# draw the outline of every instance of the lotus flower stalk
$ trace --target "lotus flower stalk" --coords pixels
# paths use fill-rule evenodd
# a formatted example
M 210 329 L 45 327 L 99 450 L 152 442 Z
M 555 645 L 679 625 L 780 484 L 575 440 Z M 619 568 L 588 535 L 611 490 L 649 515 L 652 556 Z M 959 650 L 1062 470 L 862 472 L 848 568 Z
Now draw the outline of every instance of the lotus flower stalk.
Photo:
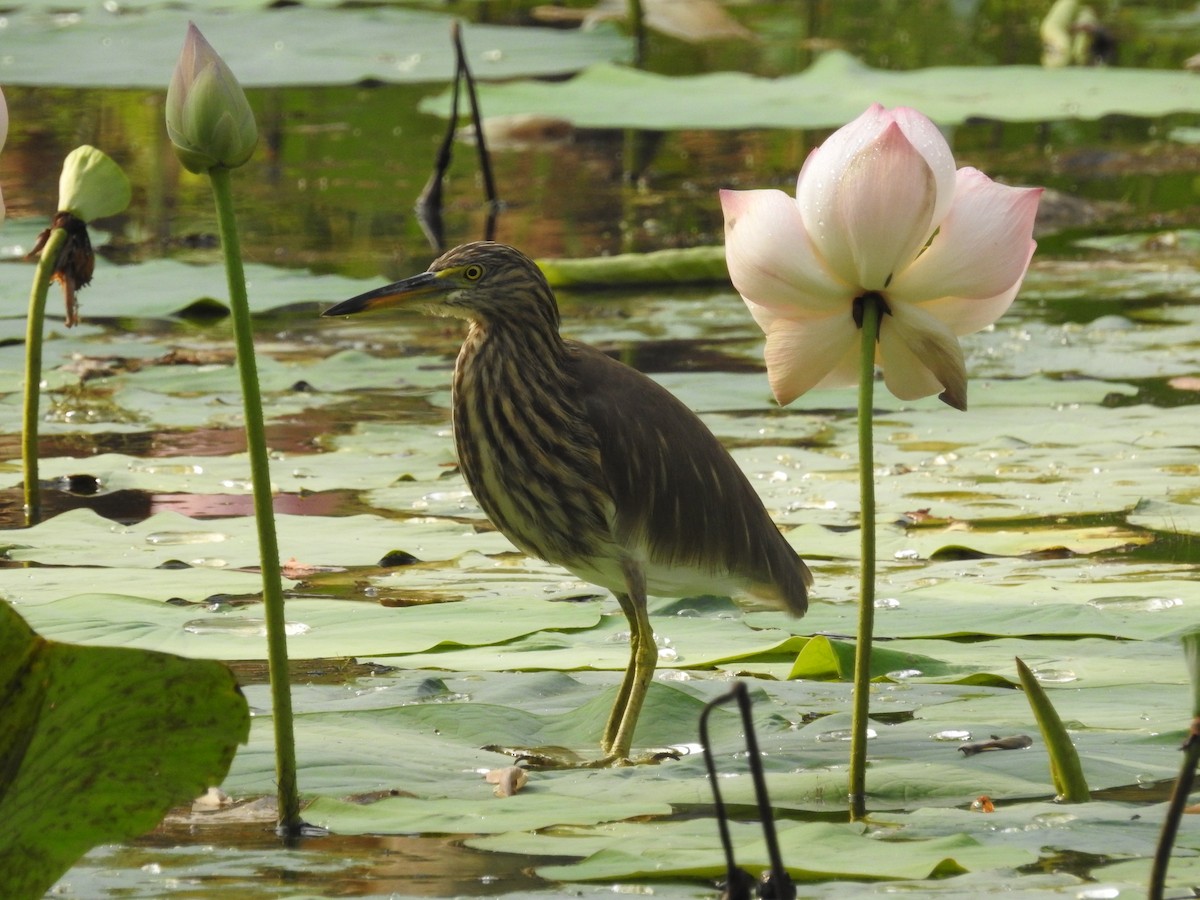
M 82 145 L 66 156 L 60 176 L 58 206 L 50 227 L 41 232 L 27 259 L 37 259 L 27 314 L 22 443 L 24 511 L 27 524 L 33 524 L 40 519 L 40 490 L 38 468 L 39 409 L 42 372 L 42 345 L 47 294 L 51 280 L 61 283 L 66 304 L 65 325 L 72 327 L 79 322 L 77 291 L 91 282 L 94 269 L 94 256 L 88 231 L 88 222 L 123 212 L 131 200 L 130 182 L 120 166 L 104 153 L 92 146 Z M 0 132 L 7 132 L 7 111 L 2 117 Z
M 1032 231 L 1041 189 L 1001 186 L 973 167 L 956 168 L 949 145 L 932 121 L 910 108 L 887 110 L 877 103 L 811 153 L 800 171 L 794 198 L 779 190 L 720 191 L 725 220 L 726 258 L 732 282 L 766 336 L 764 353 L 770 387 L 783 406 L 813 388 L 858 385 L 862 550 L 859 638 L 856 660 L 850 790 L 852 816 L 865 815 L 865 742 L 874 600 L 874 513 L 872 403 L 875 368 L 881 366 L 886 387 L 902 401 L 935 395 L 959 410 L 967 409 L 967 370 L 958 338 L 989 326 L 1013 303 L 1035 248 Z
M 212 189 L 225 264 L 243 400 L 245 427 L 262 576 L 275 742 L 279 832 L 290 840 L 298 836 L 303 824 L 300 817 L 293 715 L 290 691 L 280 559 L 274 516 L 262 402 L 253 339 L 253 330 L 232 196 L 231 170 L 248 162 L 257 142 L 257 128 L 245 94 L 231 70 L 191 22 L 168 90 L 166 108 L 167 131 L 181 164 L 191 172 L 208 175 Z

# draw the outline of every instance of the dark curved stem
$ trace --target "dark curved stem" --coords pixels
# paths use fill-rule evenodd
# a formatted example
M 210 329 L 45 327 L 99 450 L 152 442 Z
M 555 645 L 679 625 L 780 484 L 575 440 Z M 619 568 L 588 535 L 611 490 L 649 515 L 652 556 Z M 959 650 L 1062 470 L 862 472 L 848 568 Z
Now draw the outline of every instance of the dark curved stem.
M 490 158 L 482 126 L 482 118 L 474 79 L 468 64 L 461 34 L 461 29 L 456 22 L 453 32 L 458 71 L 464 81 L 470 107 L 473 130 L 475 135 L 481 175 L 483 179 L 488 210 L 485 226 L 485 240 L 494 240 L 499 205 Z
M 751 712 L 751 703 L 747 689 L 742 682 L 736 682 L 732 691 L 738 702 L 742 717 L 750 771 L 754 785 L 760 821 L 768 851 L 770 870 L 764 877 L 759 896 L 774 898 L 778 900 L 792 900 L 795 896 L 795 889 L 782 861 L 772 812 Z
M 736 866 L 725 806 L 721 795 L 708 733 L 708 719 L 711 712 L 719 705 L 733 699 L 735 691 L 730 691 L 715 698 L 704 707 L 699 720 L 699 734 L 709 781 L 713 792 L 715 813 L 721 842 L 726 863 L 726 883 L 724 898 L 728 900 L 750 900 L 749 885 L 752 881 L 747 874 Z
M 1154 858 L 1148 894 L 1149 900 L 1162 900 L 1168 866 L 1180 822 L 1191 791 L 1197 766 L 1200 762 L 1200 718 L 1193 720 L 1190 733 L 1181 748 L 1184 752 L 1184 760 L 1170 800 Z

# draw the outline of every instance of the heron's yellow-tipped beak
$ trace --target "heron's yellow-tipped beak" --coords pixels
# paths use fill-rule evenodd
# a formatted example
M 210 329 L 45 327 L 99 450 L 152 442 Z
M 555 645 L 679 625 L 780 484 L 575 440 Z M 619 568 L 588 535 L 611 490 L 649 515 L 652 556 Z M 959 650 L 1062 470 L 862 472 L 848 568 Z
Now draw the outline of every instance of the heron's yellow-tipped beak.
M 425 272 L 364 293 L 336 304 L 323 312 L 321 316 L 341 316 L 406 304 L 416 300 L 426 299 L 444 293 L 453 286 L 435 272 Z

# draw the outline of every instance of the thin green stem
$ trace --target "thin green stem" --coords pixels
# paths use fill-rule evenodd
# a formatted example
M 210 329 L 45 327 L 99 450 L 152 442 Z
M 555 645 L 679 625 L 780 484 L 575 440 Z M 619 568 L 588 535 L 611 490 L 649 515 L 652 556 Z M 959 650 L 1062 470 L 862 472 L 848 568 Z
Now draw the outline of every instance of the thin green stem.
M 40 386 L 42 375 L 44 317 L 48 290 L 62 249 L 68 237 L 66 229 L 54 227 L 42 248 L 31 288 L 27 320 L 22 441 L 22 451 L 25 519 L 28 525 L 37 524 L 41 516 L 38 459 Z
M 1153 862 L 1148 893 L 1149 900 L 1163 900 L 1167 872 L 1179 825 L 1190 794 L 1197 766 L 1200 761 L 1200 718 L 1193 721 L 1189 735 L 1183 746 L 1184 758 L 1165 816 Z
M 255 516 L 259 543 L 267 635 L 276 753 L 279 829 L 286 836 L 295 837 L 301 826 L 284 612 L 284 602 L 262 407 L 253 342 L 253 333 L 228 169 L 217 166 L 209 171 L 215 199 L 218 224 L 226 266 L 244 408 L 247 449 L 250 462 Z
M 858 422 L 861 544 L 859 614 L 855 657 L 849 783 L 851 820 L 862 820 L 866 814 L 865 769 L 869 709 L 870 667 L 874 615 L 876 555 L 873 429 L 874 358 L 882 311 L 882 300 L 872 295 L 862 297 L 861 354 L 858 401 Z

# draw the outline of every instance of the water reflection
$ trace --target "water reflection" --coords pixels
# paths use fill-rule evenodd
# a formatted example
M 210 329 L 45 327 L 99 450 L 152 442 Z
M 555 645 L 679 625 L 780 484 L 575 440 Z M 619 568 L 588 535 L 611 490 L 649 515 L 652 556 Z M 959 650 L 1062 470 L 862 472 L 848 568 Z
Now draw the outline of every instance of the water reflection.
M 261 819 L 215 825 L 196 824 L 196 817 L 171 821 L 125 847 L 106 846 L 91 852 L 67 874 L 56 893 L 68 896 L 162 896 L 220 898 L 291 896 L 301 884 L 305 894 L 348 897 L 362 896 L 483 897 L 537 890 L 547 884 L 530 873 L 533 866 L 553 860 L 472 850 L 456 839 L 434 836 L 322 836 L 302 839 L 297 848 L 283 854 L 272 824 Z
M 411 209 L 428 175 L 444 122 L 415 110 L 429 86 L 389 86 L 257 89 L 249 92 L 268 142 L 237 178 L 238 211 L 248 260 L 362 277 L 398 277 L 424 268 L 433 255 Z M 749 184 L 790 189 L 803 160 L 824 134 L 761 131 L 657 133 L 570 129 L 495 150 L 494 167 L 504 209 L 497 236 L 534 256 L 580 256 L 718 243 L 723 230 L 716 189 Z M 100 251 L 111 259 L 130 261 L 164 257 L 215 262 L 218 252 L 209 192 L 203 180 L 180 170 L 165 139 L 160 92 L 6 88 L 14 128 L 3 155 L 4 188 L 10 219 L 46 220 L 57 195 L 58 160 L 82 139 L 102 147 L 125 167 L 135 187 L 134 202 L 125 214 L 105 222 L 114 238 Z M 1129 121 L 1055 126 L 974 124 L 955 129 L 955 156 L 1011 183 L 1043 183 L 1061 192 L 1047 200 L 1044 221 L 1059 229 L 1137 221 L 1141 214 L 1190 207 L 1196 152 L 1184 146 L 1150 167 L 1141 153 L 1145 142 L 1170 123 Z M 445 183 L 447 240 L 454 244 L 482 236 L 486 209 L 470 149 L 460 147 Z

